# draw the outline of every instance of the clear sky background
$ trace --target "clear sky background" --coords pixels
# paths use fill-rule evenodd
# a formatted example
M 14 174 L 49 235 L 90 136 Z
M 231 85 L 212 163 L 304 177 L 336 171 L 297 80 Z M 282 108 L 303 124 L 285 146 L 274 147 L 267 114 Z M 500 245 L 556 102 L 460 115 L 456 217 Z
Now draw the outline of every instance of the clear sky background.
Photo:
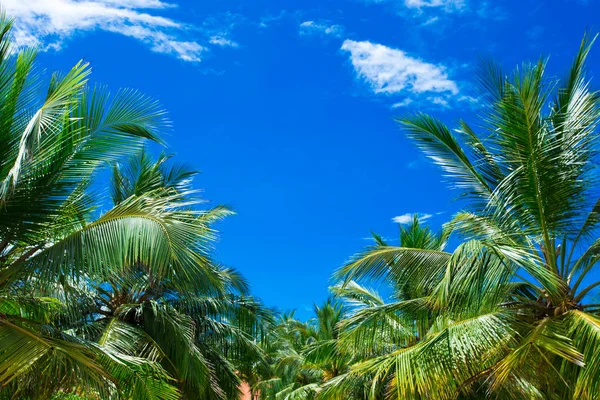
M 598 32 L 600 6 L 596 1 L 554 0 L 486 1 L 464 0 L 311 0 L 295 1 L 87 0 L 0 0 L 7 12 L 16 18 L 16 39 L 20 45 L 37 45 L 43 50 L 38 59 L 47 71 L 66 70 L 82 58 L 93 65 L 93 81 L 108 84 L 110 88 L 133 87 L 159 100 L 168 111 L 174 126 L 167 139 L 171 153 L 203 173 L 197 181 L 212 204 L 231 204 L 239 214 L 218 225 L 222 235 L 215 254 L 219 260 L 240 270 L 249 279 L 255 295 L 283 310 L 297 309 L 299 317 L 308 317 L 313 303 L 325 300 L 332 272 L 354 253 L 369 245 L 370 230 L 392 239 L 397 237 L 397 223 L 416 211 L 437 228 L 459 208 L 438 170 L 414 148 L 394 123 L 393 117 L 420 111 L 430 112 L 452 125 L 460 118 L 475 121 L 478 101 L 475 75 L 480 58 L 495 58 L 509 69 L 524 60 L 534 61 L 541 55 L 550 56 L 549 74 L 565 73 L 585 31 Z M 600 72 L 600 44 L 595 45 L 589 64 L 592 76 Z

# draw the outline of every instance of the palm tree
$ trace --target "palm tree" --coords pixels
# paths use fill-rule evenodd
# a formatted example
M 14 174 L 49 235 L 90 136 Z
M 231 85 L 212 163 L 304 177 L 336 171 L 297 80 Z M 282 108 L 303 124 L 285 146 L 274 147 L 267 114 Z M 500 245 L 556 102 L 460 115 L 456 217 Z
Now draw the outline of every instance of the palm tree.
M 282 399 L 286 400 L 301 399 L 313 399 L 322 381 L 323 371 L 319 368 L 306 360 L 305 351 L 308 346 L 316 341 L 317 333 L 314 324 L 300 321 L 295 318 L 295 312 L 281 314 L 265 342 L 265 349 L 269 355 L 272 367 L 263 371 L 252 388 L 252 394 L 258 394 L 260 399 Z
M 135 91 L 124 90 L 111 97 L 104 87 L 88 85 L 89 65 L 80 62 L 66 74 L 53 74 L 45 94 L 39 91 L 41 80 L 34 68 L 35 50 L 13 51 L 10 40 L 11 21 L 2 15 L 0 19 L 0 183 L 0 397 L 47 398 L 56 392 L 99 398 L 173 399 L 181 396 L 174 378 L 155 351 L 150 354 L 132 352 L 132 347 L 143 346 L 143 340 L 135 336 L 122 348 L 111 346 L 112 330 L 96 343 L 78 335 L 77 327 L 68 326 L 93 305 L 85 302 L 91 297 L 82 295 L 99 282 L 116 282 L 115 277 L 130 278 L 137 285 L 142 278 L 135 272 L 142 268 L 151 285 L 167 281 L 179 291 L 200 282 L 205 286 L 225 287 L 224 270 L 215 268 L 206 255 L 206 239 L 211 236 L 207 220 L 224 214 L 218 210 L 210 214 L 190 208 L 177 190 L 148 190 L 122 199 L 107 212 L 98 213 L 97 206 L 104 203 L 98 195 L 96 180 L 103 166 L 143 148 L 145 140 L 160 142 L 159 132 L 169 126 L 156 103 Z M 190 317 L 177 314 L 175 305 L 155 302 L 140 304 L 155 307 L 149 315 L 179 324 L 180 332 L 191 326 Z
M 597 92 L 592 91 L 585 75 L 585 63 L 592 41 L 584 39 L 569 74 L 560 82 L 545 78 L 546 60 L 524 66 L 508 76 L 491 62 L 482 68 L 483 106 L 479 133 L 462 120 L 455 134 L 437 119 L 421 114 L 398 120 L 418 146 L 442 168 L 465 202 L 465 210 L 455 215 L 448 226 L 465 240 L 453 253 L 436 250 L 388 248 L 362 255 L 340 270 L 339 275 L 347 279 L 376 277 L 395 282 L 412 282 L 419 297 L 399 301 L 384 314 L 411 317 L 389 333 L 400 336 L 406 327 L 423 324 L 423 329 L 418 336 L 384 355 L 368 359 L 354 366 L 350 375 L 373 374 L 372 384 L 386 384 L 388 398 L 479 398 L 486 396 L 501 398 L 596 399 L 600 389 L 600 363 L 596 352 L 600 345 L 599 307 L 591 301 L 594 290 L 600 286 L 592 271 L 598 260 L 598 242 L 599 205 L 594 198 L 596 183 L 597 125 L 600 115 Z
M 344 309 L 341 303 L 329 299 L 320 306 L 314 304 L 315 317 L 305 323 L 294 318 L 294 312 L 280 315 L 278 322 L 272 330 L 266 342 L 266 349 L 270 354 L 273 366 L 271 371 L 264 371 L 263 379 L 258 381 L 254 386 L 254 392 L 258 394 L 260 399 L 305 400 L 315 399 L 321 390 L 322 383 L 338 375 L 344 364 L 343 357 L 335 357 L 338 331 L 337 325 L 344 315 Z
M 205 269 L 209 274 L 189 276 L 174 274 L 158 278 L 153 274 L 154 269 L 141 262 L 122 274 L 100 283 L 89 281 L 85 287 L 76 287 L 81 307 L 76 319 L 69 322 L 79 336 L 96 342 L 109 351 L 158 362 L 176 381 L 185 399 L 236 398 L 240 381 L 238 371 L 246 362 L 266 362 L 256 340 L 268 327 L 271 321 L 271 313 L 248 295 L 248 286 L 236 271 L 212 264 L 208 250 L 216 234 L 210 224 L 232 213 L 224 205 L 192 215 L 190 209 L 201 201 L 192 185 L 195 172 L 181 164 L 168 164 L 170 156 L 160 155 L 155 162 L 146 152 L 142 152 L 127 163 L 114 165 L 111 193 L 116 207 L 129 199 L 146 196 L 169 199 L 171 218 L 176 218 L 175 212 L 181 212 L 179 223 L 187 223 L 191 216 L 195 216 L 193 223 L 197 232 L 197 256 L 206 263 Z
M 387 356 L 391 353 L 419 342 L 430 328 L 433 315 L 433 311 L 424 306 L 424 297 L 429 295 L 432 289 L 432 283 L 427 281 L 427 271 L 422 271 L 412 274 L 403 274 L 403 263 L 407 263 L 406 258 L 419 254 L 432 258 L 443 254 L 449 238 L 450 230 L 444 229 L 437 233 L 420 223 L 419 216 L 415 213 L 411 222 L 405 225 L 399 224 L 399 246 L 390 245 L 379 235 L 373 234 L 374 245 L 353 256 L 350 261 L 337 275 L 344 279 L 331 290 L 348 305 L 349 310 L 346 316 L 339 324 L 340 333 L 336 346 L 339 352 L 351 355 L 354 365 L 343 374 L 327 383 L 321 398 L 336 398 L 340 397 L 362 399 L 366 398 L 383 399 L 391 376 L 378 374 L 374 371 L 359 367 L 363 361 Z M 361 285 L 352 279 L 360 279 L 366 276 L 383 278 L 389 286 L 391 302 L 387 302 L 374 290 Z M 348 393 L 354 393 L 354 397 L 349 397 Z

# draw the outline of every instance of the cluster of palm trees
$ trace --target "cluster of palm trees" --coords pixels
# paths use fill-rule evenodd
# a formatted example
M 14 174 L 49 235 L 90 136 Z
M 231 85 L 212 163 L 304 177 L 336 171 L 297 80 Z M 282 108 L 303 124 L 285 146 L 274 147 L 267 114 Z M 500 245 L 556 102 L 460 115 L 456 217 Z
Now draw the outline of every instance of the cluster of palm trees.
M 211 248 L 216 236 L 212 224 L 232 213 L 224 206 L 204 210 L 198 191 L 193 188 L 194 171 L 164 155 L 154 158 L 144 150 L 149 143 L 162 143 L 160 132 L 168 127 L 164 113 L 154 101 L 134 91 L 124 90 L 111 95 L 106 88 L 89 84 L 90 67 L 80 62 L 65 74 L 54 74 L 46 86 L 35 68 L 35 50 L 16 50 L 10 45 L 11 21 L 3 16 L 0 20 L 0 254 L 0 398 L 21 399 L 77 398 L 174 399 L 236 399 L 241 378 L 238 371 L 267 360 L 258 343 L 272 322 L 272 313 L 248 295 L 248 284 L 236 271 L 219 265 L 211 259 Z
M 600 209 L 598 171 L 600 93 L 591 90 L 584 65 L 593 40 L 584 39 L 570 70 L 562 80 L 545 76 L 546 60 L 524 65 L 508 74 L 492 63 L 482 65 L 480 73 L 481 90 L 480 119 L 475 128 L 462 120 L 454 131 L 435 118 L 420 113 L 398 121 L 410 139 L 443 170 L 452 188 L 457 190 L 464 207 L 437 234 L 420 224 L 417 215 L 409 225 L 400 228 L 399 246 L 387 244 L 383 238 L 374 235 L 375 245 L 356 255 L 334 275 L 341 282 L 331 289 L 336 299 L 316 309 L 315 320 L 304 325 L 287 316 L 277 324 L 282 342 L 274 355 L 276 378 L 255 386 L 272 399 L 600 399 L 600 314 L 598 262 L 600 258 Z M 383 297 L 363 286 L 365 282 L 384 283 L 392 295 Z M 445 250 L 451 234 L 454 250 Z
M 11 47 L 11 20 L 0 17 L 0 352 L 0 399 L 238 399 L 242 382 L 253 399 L 293 400 L 298 399 L 600 399 L 600 300 L 595 300 L 600 283 L 596 265 L 600 258 L 600 208 L 597 163 L 599 145 L 600 97 L 586 78 L 585 63 L 592 41 L 585 38 L 567 76 L 561 80 L 545 77 L 546 60 L 506 73 L 490 62 L 481 68 L 480 122 L 475 129 L 462 120 L 454 131 L 435 118 L 420 113 L 398 121 L 411 139 L 443 170 L 465 206 L 438 233 L 421 224 L 416 214 L 411 223 L 401 227 L 397 246 L 374 234 L 374 245 L 352 257 L 336 274 L 330 300 L 314 308 L 315 317 L 303 323 L 291 313 L 272 312 L 251 296 L 247 284 L 237 271 L 218 264 L 211 255 L 216 235 L 214 223 L 233 213 L 223 205 L 207 210 L 193 183 L 195 172 L 165 153 L 154 158 L 147 146 L 162 143 L 161 134 L 169 125 L 157 103 L 135 91 L 124 90 L 111 95 L 106 88 L 89 84 L 90 66 L 80 62 L 65 74 L 54 74 L 46 86 L 35 66 L 35 51 Z M 368 286 L 383 285 L 384 296 Z

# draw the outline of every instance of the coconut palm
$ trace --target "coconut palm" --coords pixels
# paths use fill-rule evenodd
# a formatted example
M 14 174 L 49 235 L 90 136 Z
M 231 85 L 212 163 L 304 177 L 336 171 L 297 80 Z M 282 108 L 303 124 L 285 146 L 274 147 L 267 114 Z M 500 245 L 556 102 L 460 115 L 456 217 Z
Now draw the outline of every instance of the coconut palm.
M 317 332 L 314 324 L 297 320 L 293 312 L 280 315 L 276 324 L 265 342 L 265 348 L 269 354 L 272 366 L 269 370 L 262 371 L 262 375 L 252 387 L 252 392 L 258 395 L 260 399 L 313 399 L 318 391 L 323 378 L 323 371 L 317 366 L 306 360 L 305 351 L 307 347 L 316 342 Z
M 380 376 L 375 372 L 359 367 L 363 361 L 385 356 L 398 350 L 417 343 L 425 334 L 430 327 L 434 311 L 426 307 L 425 297 L 430 295 L 433 284 L 425 281 L 427 271 L 413 274 L 402 274 L 403 255 L 424 254 L 433 257 L 443 254 L 450 234 L 448 228 L 436 233 L 419 221 L 419 217 L 416 213 L 409 224 L 399 226 L 398 246 L 391 245 L 379 235 L 373 234 L 375 244 L 352 257 L 350 261 L 338 274 L 344 281 L 332 288 L 333 292 L 347 304 L 349 309 L 348 313 L 339 325 L 340 334 L 337 343 L 338 351 L 350 355 L 355 364 L 343 374 L 327 383 L 321 397 L 334 399 L 353 392 L 355 399 L 372 398 L 376 399 L 383 398 L 391 377 L 387 374 Z M 389 286 L 391 302 L 387 302 L 374 290 L 361 285 L 352 279 L 360 279 L 366 276 L 383 278 Z
M 267 374 L 254 387 L 260 399 L 305 400 L 323 398 L 323 390 L 329 382 L 336 381 L 349 372 L 350 365 L 356 360 L 355 356 L 356 352 L 338 346 L 340 335 L 340 323 L 347 315 L 348 308 L 344 302 L 365 305 L 369 296 L 380 298 L 354 282 L 344 287 L 338 286 L 331 289 L 336 297 L 327 299 L 322 305 L 313 305 L 315 317 L 306 322 L 301 322 L 294 318 L 294 313 L 282 315 L 267 341 L 273 364 L 271 375 Z M 355 388 L 346 388 L 342 396 L 332 398 L 359 399 L 363 398 L 362 394 L 367 386 L 366 381 L 362 381 Z
M 323 352 L 327 353 L 335 339 L 336 325 L 343 313 L 340 303 L 334 303 L 329 299 L 321 306 L 314 305 L 316 317 L 306 322 L 299 321 L 294 317 L 295 312 L 282 314 L 266 342 L 266 349 L 270 354 L 272 362 L 272 369 L 265 372 L 263 378 L 254 385 L 253 390 L 262 399 L 282 399 L 286 400 L 303 399 L 315 399 L 321 388 L 321 385 L 332 365 L 328 363 L 330 357 L 323 357 Z
M 120 160 L 133 151 L 141 150 L 148 139 L 160 143 L 159 132 L 168 126 L 163 112 L 155 102 L 135 91 L 123 90 L 112 96 L 104 87 L 88 85 L 89 65 L 79 62 L 67 74 L 53 74 L 45 92 L 41 91 L 41 75 L 35 71 L 35 50 L 13 50 L 10 40 L 11 21 L 2 15 L 0 21 L 0 242 L 0 397 L 47 398 L 56 391 L 100 398 L 176 398 L 181 396 L 173 377 L 154 356 L 138 356 L 78 337 L 76 331 L 64 329 L 65 322 L 74 321 L 85 304 L 77 291 L 87 290 L 91 282 L 110 282 L 116 275 L 129 276 L 142 264 L 153 282 L 171 281 L 178 289 L 200 282 L 223 286 L 222 273 L 207 259 L 205 249 L 207 230 L 204 212 L 185 208 L 180 193 L 150 191 L 123 199 L 107 212 L 99 213 L 96 208 L 103 202 L 94 183 L 103 166 Z
M 142 152 L 127 163 L 114 165 L 111 193 L 116 207 L 132 198 L 147 196 L 169 199 L 169 208 L 173 218 L 175 210 L 184 213 L 180 223 L 189 223 L 190 216 L 195 215 L 193 223 L 197 230 L 197 254 L 207 264 L 204 269 L 210 273 L 191 277 L 177 274 L 155 277 L 153 269 L 141 261 L 125 273 L 100 283 L 89 281 L 85 295 L 79 290 L 79 301 L 90 306 L 70 323 L 80 335 L 114 352 L 145 358 L 161 364 L 178 383 L 179 389 L 186 399 L 236 398 L 240 381 L 237 371 L 247 362 L 265 362 L 262 350 L 257 345 L 256 340 L 269 326 L 271 319 L 270 312 L 248 295 L 248 286 L 236 271 L 211 264 L 209 250 L 216 233 L 210 225 L 232 213 L 226 207 L 220 206 L 191 215 L 191 208 L 201 202 L 192 186 L 195 172 L 181 164 L 169 164 L 169 156 L 162 155 L 155 161 L 146 152 Z
M 444 170 L 451 184 L 465 201 L 465 211 L 456 214 L 449 226 L 465 240 L 454 252 L 401 248 L 384 248 L 362 255 L 341 269 L 339 274 L 347 279 L 382 278 L 392 282 L 410 282 L 417 297 L 398 302 L 383 314 L 410 317 L 388 333 L 402 337 L 407 327 L 423 324 L 423 328 L 416 337 L 406 336 L 406 343 L 384 355 L 368 359 L 354 366 L 351 375 L 373 374 L 373 385 L 386 384 L 388 398 L 479 398 L 486 396 L 501 398 L 596 399 L 600 388 L 600 365 L 597 350 L 600 346 L 600 320 L 597 307 L 591 299 L 600 282 L 593 274 L 598 258 L 598 204 L 594 197 L 596 186 L 597 125 L 600 115 L 597 92 L 593 91 L 585 75 L 585 61 L 593 41 L 584 39 L 570 71 L 563 80 L 550 80 L 545 77 L 546 60 L 524 65 L 508 75 L 491 62 L 482 68 L 482 117 L 477 131 L 462 120 L 454 133 L 436 118 L 421 114 L 399 120 L 409 137 Z

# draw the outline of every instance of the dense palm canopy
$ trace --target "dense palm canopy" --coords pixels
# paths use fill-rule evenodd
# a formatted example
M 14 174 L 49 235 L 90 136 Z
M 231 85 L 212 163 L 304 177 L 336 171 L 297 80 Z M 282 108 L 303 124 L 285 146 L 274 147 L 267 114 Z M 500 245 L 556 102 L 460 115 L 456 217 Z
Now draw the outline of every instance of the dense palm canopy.
M 256 339 L 271 321 L 270 313 L 248 295 L 248 286 L 237 272 L 214 263 L 209 255 L 216 236 L 211 224 L 232 213 L 224 206 L 202 211 L 201 200 L 191 183 L 195 173 L 183 165 L 171 164 L 168 156 L 161 155 L 155 162 L 143 149 L 147 141 L 162 143 L 160 133 L 169 126 L 158 104 L 135 91 L 123 90 L 111 96 L 105 87 L 89 85 L 90 67 L 80 62 L 65 74 L 54 74 L 45 88 L 36 67 L 34 50 L 14 51 L 10 41 L 11 21 L 3 17 L 0 21 L 0 188 L 0 398 L 48 398 L 54 395 L 78 395 L 88 398 L 174 399 L 179 398 L 236 398 L 240 380 L 236 368 L 263 360 L 263 352 L 256 345 Z M 100 188 L 103 170 L 112 165 L 111 206 L 106 212 L 97 211 L 108 204 Z
M 545 76 L 546 60 L 520 67 L 508 76 L 495 64 L 484 65 L 481 75 L 483 107 L 477 130 L 462 120 L 454 133 L 436 118 L 421 114 L 398 120 L 411 139 L 445 172 L 452 187 L 458 190 L 466 205 L 445 227 L 464 241 L 451 253 L 425 245 L 418 249 L 407 246 L 393 247 L 381 246 L 359 254 L 337 274 L 342 279 L 381 278 L 397 287 L 398 300 L 390 305 L 363 310 L 343 323 L 351 328 L 348 336 L 370 345 L 392 344 L 387 352 L 356 363 L 347 378 L 331 384 L 333 392 L 341 393 L 358 378 L 372 373 L 373 398 L 380 384 L 386 387 L 385 398 L 546 398 L 550 399 L 595 398 L 600 388 L 600 368 L 597 351 L 600 346 L 600 319 L 593 295 L 600 282 L 592 272 L 598 260 L 598 207 L 596 202 L 599 105 L 597 92 L 592 91 L 585 75 L 585 60 L 592 43 L 585 39 L 566 78 L 557 82 Z
M 327 329 L 327 323 L 302 324 L 288 317 L 278 325 L 283 342 L 274 363 L 276 378 L 262 382 L 264 398 L 284 399 L 474 399 L 485 398 L 596 399 L 600 390 L 600 307 L 594 299 L 600 286 L 595 267 L 599 259 L 599 222 L 597 154 L 599 147 L 597 128 L 600 115 L 599 97 L 586 78 L 585 63 L 592 41 L 584 40 L 568 75 L 560 81 L 545 77 L 546 60 L 525 65 L 506 75 L 496 64 L 484 64 L 481 71 L 481 119 L 475 129 L 462 120 L 453 132 L 437 119 L 421 113 L 397 120 L 410 137 L 445 173 L 452 188 L 456 189 L 464 207 L 438 234 L 420 224 L 417 215 L 409 225 L 400 227 L 399 245 L 389 245 L 381 236 L 373 235 L 375 245 L 356 255 L 334 275 L 341 282 L 331 289 L 341 305 L 334 329 Z M 356 282 L 364 280 L 385 282 L 392 292 L 388 299 Z M 458 245 L 449 252 L 446 247 L 451 233 Z M 329 321 L 320 309 L 316 309 L 316 321 Z
M 281 315 L 267 341 L 267 349 L 272 365 L 271 376 L 267 375 L 254 386 L 255 392 L 259 393 L 261 399 L 277 399 L 288 400 L 315 399 L 322 390 L 323 383 L 347 371 L 351 360 L 348 356 L 337 348 L 337 341 L 339 337 L 339 325 L 345 315 L 345 307 L 341 302 L 330 299 L 320 305 L 314 305 L 315 318 L 303 323 L 294 318 L 294 313 Z

